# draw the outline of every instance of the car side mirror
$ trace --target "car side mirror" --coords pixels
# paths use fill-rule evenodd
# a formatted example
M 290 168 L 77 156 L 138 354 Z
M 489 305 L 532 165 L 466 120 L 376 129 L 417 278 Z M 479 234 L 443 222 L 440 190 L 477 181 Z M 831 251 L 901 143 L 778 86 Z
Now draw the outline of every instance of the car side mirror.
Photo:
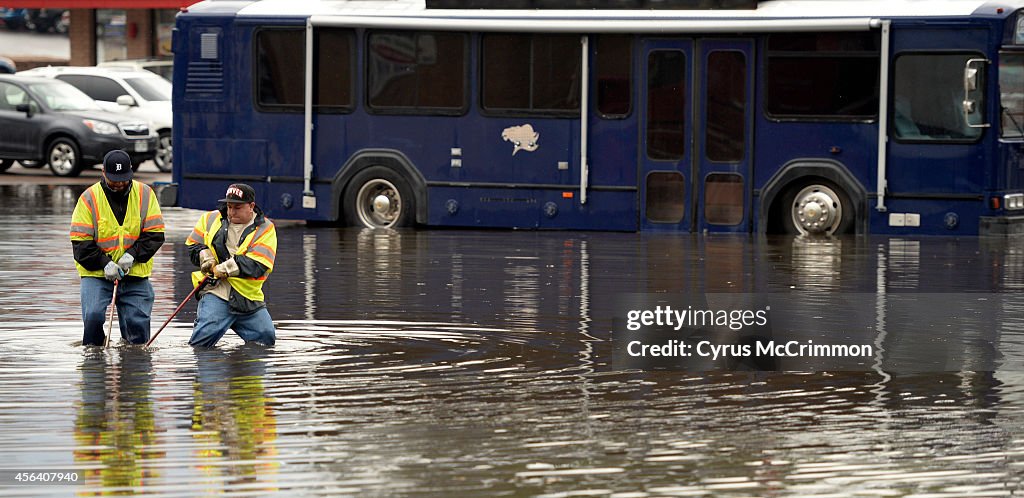
M 32 117 L 34 113 L 29 103 L 25 103 L 15 105 L 18 112 L 24 112 L 28 117 Z
M 116 104 L 128 107 L 135 106 L 136 104 L 135 100 L 129 95 L 122 95 L 116 98 Z

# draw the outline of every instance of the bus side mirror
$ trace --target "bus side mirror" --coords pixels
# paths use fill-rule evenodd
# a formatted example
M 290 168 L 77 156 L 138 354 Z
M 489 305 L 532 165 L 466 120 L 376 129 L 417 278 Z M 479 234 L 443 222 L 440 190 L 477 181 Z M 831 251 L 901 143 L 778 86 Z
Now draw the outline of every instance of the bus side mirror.
M 963 74 L 963 79 L 964 97 L 962 103 L 962 110 L 965 122 L 969 128 L 986 128 L 990 126 L 988 123 L 974 123 L 981 120 L 979 115 L 972 120 L 972 116 L 978 114 L 980 109 L 978 105 L 979 97 L 983 103 L 984 91 L 984 87 L 978 83 L 984 73 L 979 72 L 978 68 L 974 67 L 975 64 L 987 64 L 991 61 L 985 59 L 973 58 L 966 61 Z

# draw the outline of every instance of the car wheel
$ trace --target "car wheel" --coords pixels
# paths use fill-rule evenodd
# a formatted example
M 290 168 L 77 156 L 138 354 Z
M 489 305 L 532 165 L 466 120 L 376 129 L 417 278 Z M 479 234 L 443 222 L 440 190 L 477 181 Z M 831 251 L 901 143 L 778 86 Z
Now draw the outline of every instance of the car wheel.
M 22 167 L 32 169 L 36 169 L 41 168 L 46 164 L 40 161 L 24 160 L 19 161 Z
M 413 220 L 414 202 L 412 190 L 406 180 L 399 174 L 388 168 L 376 166 L 368 168 L 356 174 L 345 191 L 343 208 L 349 225 L 373 228 L 385 228 L 411 225 Z
M 81 160 L 78 147 L 75 142 L 67 138 L 61 137 L 53 140 L 48 146 L 46 156 L 48 164 L 53 174 L 59 177 L 71 177 L 78 176 L 82 170 Z
M 172 138 L 170 132 L 160 132 L 155 156 L 153 159 L 156 166 L 162 172 L 170 172 L 172 169 L 173 160 L 172 147 Z
M 12 167 L 14 161 L 13 160 L 5 159 L 0 159 L 0 172 L 5 172 Z

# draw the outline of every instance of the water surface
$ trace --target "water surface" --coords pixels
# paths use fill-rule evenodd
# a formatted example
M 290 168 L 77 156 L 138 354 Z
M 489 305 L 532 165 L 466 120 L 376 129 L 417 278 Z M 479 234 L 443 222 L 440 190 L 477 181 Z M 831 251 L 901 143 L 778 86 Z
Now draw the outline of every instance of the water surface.
M 75 487 L 17 486 L 0 489 L 5 496 L 98 494 L 352 496 L 998 496 L 1024 492 L 1024 374 L 1009 361 L 1024 357 L 1018 294 L 1024 286 L 1024 249 L 1014 239 L 852 238 L 835 240 L 658 234 L 439 230 L 373 231 L 281 223 L 277 266 L 265 289 L 280 341 L 272 349 L 245 345 L 231 332 L 211 351 L 187 347 L 195 306 L 187 305 L 148 351 L 139 347 L 82 348 L 78 284 L 66 231 L 80 187 L 0 186 L 0 311 L 0 467 L 82 470 L 83 482 Z M 904 374 L 879 369 L 847 372 L 683 372 L 614 370 L 607 355 L 614 308 L 623 293 L 690 293 L 699 292 L 787 292 L 807 302 L 807 319 L 847 312 L 835 298 L 843 293 L 989 293 L 1007 297 L 1004 311 L 947 345 L 957 362 L 944 371 Z M 190 291 L 184 241 L 199 212 L 167 208 L 168 242 L 160 252 L 154 275 L 154 330 Z M 914 355 L 914 345 L 890 342 L 890 351 Z M 996 350 L 973 347 L 979 334 Z M 972 369 L 983 355 L 991 371 Z

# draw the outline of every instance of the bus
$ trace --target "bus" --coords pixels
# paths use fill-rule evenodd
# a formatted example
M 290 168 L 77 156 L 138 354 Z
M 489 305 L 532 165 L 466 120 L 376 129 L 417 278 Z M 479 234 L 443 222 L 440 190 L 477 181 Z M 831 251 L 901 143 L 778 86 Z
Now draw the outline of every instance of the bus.
M 173 127 L 176 168 L 161 197 L 165 204 L 209 210 L 231 182 L 252 183 L 268 217 L 375 227 L 428 226 L 550 229 L 807 234 L 996 235 L 1024 232 L 1024 0 L 483 0 L 205 0 L 180 11 L 174 28 Z

